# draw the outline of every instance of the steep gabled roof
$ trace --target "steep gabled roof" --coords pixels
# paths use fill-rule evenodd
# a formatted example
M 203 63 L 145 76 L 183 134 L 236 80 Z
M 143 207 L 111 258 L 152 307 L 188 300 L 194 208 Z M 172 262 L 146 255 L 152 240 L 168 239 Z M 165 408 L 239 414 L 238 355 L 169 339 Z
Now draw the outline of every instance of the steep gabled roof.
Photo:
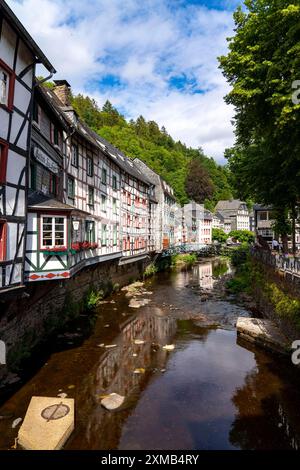
M 56 73 L 56 70 L 39 47 L 31 36 L 4 0 L 0 0 L 0 11 L 10 24 L 16 31 L 20 36 L 29 49 L 34 53 L 38 62 L 43 64 L 50 73 Z M 37 22 L 38 20 L 38 12 L 37 14 Z
M 90 142 L 90 143 L 104 154 L 120 168 L 132 176 L 144 182 L 145 184 L 150 185 L 151 183 L 145 176 L 134 162 L 122 152 L 90 128 L 78 116 L 76 112 L 71 106 L 67 107 L 61 102 L 53 90 L 47 88 L 44 96 L 51 101 L 52 105 L 59 113 L 63 115 L 70 128 L 77 131 L 82 137 Z M 70 117 L 70 113 L 73 113 L 76 117 L 75 123 Z
M 245 202 L 238 199 L 234 199 L 232 200 L 222 200 L 217 203 L 216 208 L 217 211 L 237 211 L 242 204 L 246 205 L 246 203 Z

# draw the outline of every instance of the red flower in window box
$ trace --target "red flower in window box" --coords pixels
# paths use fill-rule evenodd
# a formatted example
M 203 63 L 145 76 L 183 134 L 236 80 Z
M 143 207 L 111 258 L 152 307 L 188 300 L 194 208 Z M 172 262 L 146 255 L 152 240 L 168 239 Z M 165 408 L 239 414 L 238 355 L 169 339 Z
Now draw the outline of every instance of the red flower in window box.
M 81 243 L 81 249 L 86 250 L 90 249 L 91 247 L 91 243 L 87 241 L 85 241 Z
M 78 242 L 74 243 L 72 243 L 71 248 L 73 250 L 77 252 L 81 250 L 81 244 Z
M 66 252 L 68 248 L 60 246 L 56 246 L 54 247 L 48 248 L 44 251 L 55 252 L 55 253 L 58 252 Z
M 98 243 L 91 243 L 91 249 L 97 249 L 98 247 Z

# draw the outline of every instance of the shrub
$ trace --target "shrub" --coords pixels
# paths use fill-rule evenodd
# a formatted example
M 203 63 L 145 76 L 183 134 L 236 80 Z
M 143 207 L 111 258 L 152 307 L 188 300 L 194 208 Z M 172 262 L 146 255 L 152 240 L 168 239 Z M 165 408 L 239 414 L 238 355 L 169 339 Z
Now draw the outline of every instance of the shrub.
M 146 268 L 143 274 L 144 279 L 145 278 L 150 277 L 157 273 L 158 271 L 158 269 L 154 263 L 150 263 Z

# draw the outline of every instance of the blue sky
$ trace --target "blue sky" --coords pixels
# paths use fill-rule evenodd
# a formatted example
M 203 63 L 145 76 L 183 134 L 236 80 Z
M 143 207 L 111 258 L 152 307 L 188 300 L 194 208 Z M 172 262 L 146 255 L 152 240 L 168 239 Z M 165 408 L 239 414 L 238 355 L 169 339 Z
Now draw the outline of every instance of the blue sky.
M 240 0 L 121 0 L 7 0 L 9 4 L 57 69 L 56 79 L 67 79 L 71 84 L 74 92 L 88 94 L 97 100 L 100 106 L 108 99 L 128 118 L 135 118 L 142 114 L 148 120 L 154 120 L 165 126 L 172 136 L 194 147 L 202 147 L 207 154 L 222 162 L 224 149 L 233 144 L 233 131 L 231 123 L 233 110 L 223 102 L 223 97 L 229 89 L 218 67 L 217 56 L 226 53 L 227 47 L 226 37 L 231 36 L 233 28 L 232 14 Z

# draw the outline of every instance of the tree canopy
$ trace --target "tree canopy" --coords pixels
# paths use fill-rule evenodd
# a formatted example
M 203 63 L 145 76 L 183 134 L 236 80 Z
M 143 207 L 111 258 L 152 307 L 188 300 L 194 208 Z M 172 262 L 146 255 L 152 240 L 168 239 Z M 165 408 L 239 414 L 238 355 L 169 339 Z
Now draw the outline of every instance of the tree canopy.
M 224 99 L 235 108 L 235 126 L 236 142 L 234 148 L 227 150 L 226 154 L 236 190 L 241 198 L 251 198 L 259 202 L 270 204 L 282 215 L 293 209 L 299 200 L 300 184 L 300 141 L 299 137 L 300 115 L 300 105 L 293 102 L 292 97 L 294 82 L 299 79 L 300 61 L 300 11 L 299 0 L 245 0 L 246 12 L 239 7 L 234 14 L 235 28 L 235 35 L 229 39 L 229 53 L 219 58 L 221 68 L 232 89 Z
M 218 164 L 211 158 L 206 157 L 201 148 L 196 149 L 190 148 L 180 142 L 173 139 L 164 127 L 160 128 L 155 121 L 146 121 L 144 117 L 140 116 L 135 120 L 127 121 L 108 100 L 100 109 L 96 102 L 89 97 L 80 94 L 72 97 L 72 104 L 79 115 L 91 128 L 132 158 L 138 157 L 142 160 L 151 168 L 158 173 L 173 187 L 178 203 L 186 204 L 192 196 L 187 193 L 186 183 L 192 163 L 196 161 L 207 181 L 210 185 L 210 190 L 205 192 L 199 187 L 198 193 L 207 208 L 212 210 L 220 199 L 232 198 L 232 192 L 228 169 Z M 199 186 L 202 182 L 198 179 Z

